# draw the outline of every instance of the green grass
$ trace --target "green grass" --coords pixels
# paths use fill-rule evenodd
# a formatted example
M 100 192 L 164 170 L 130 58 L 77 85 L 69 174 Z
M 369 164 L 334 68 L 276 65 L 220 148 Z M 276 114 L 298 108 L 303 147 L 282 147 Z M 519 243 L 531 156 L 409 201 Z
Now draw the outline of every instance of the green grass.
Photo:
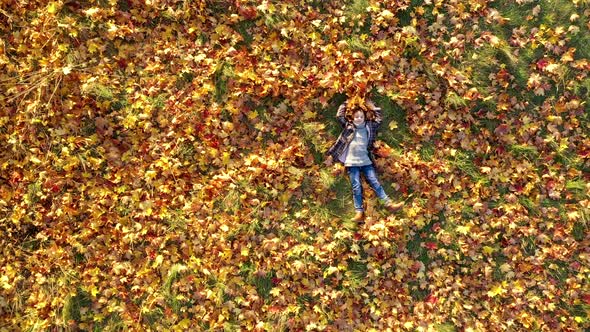
M 436 332 L 456 332 L 457 330 L 454 324 L 450 323 L 444 323 L 440 324 L 436 324 L 434 327 Z
M 255 26 L 255 22 L 248 20 L 242 20 L 234 25 L 234 29 L 242 36 L 243 40 L 236 45 L 237 46 L 243 45 L 249 48 L 255 38 L 253 36 L 249 30 Z M 267 25 L 269 25 L 270 26 L 268 22 Z
M 114 98 L 114 94 L 111 88 L 99 83 L 91 83 L 90 85 L 85 88 L 85 91 L 91 95 L 99 100 L 107 100 L 112 101 Z
M 346 41 L 349 47 L 352 52 L 358 52 L 362 53 L 367 59 L 371 54 L 372 52 L 370 44 L 363 40 L 357 36 L 353 36 L 349 38 Z
M 519 203 L 527 209 L 528 213 L 535 216 L 539 215 L 539 210 L 536 204 L 528 197 L 524 196 L 520 196 L 519 199 Z
M 86 292 L 81 289 L 78 289 L 75 295 L 71 295 L 66 298 L 64 306 L 62 310 L 62 316 L 63 322 L 67 325 L 69 321 L 80 322 L 82 317 L 81 310 L 84 308 L 90 308 L 92 303 L 90 293 Z
M 32 207 L 34 205 L 39 201 L 43 193 L 39 181 L 36 181 L 36 182 L 29 184 L 27 188 L 27 194 L 25 200 L 25 201 L 28 205 Z
M 509 258 L 500 251 L 498 251 L 494 253 L 494 261 L 495 263 L 494 268 L 492 274 L 494 281 L 499 282 L 504 281 L 506 277 L 506 273 L 502 270 L 501 266 L 507 262 Z
M 558 143 L 553 141 L 548 144 L 555 152 L 553 159 L 558 163 L 562 164 L 566 168 L 574 168 L 578 169 L 582 166 L 582 162 L 575 152 L 571 151 L 565 143 Z
M 572 90 L 574 94 L 586 100 L 587 103 L 590 102 L 590 78 L 587 78 L 581 81 L 573 81 L 572 86 Z
M 391 147 L 398 149 L 403 148 L 404 144 L 412 141 L 413 137 L 407 125 L 406 112 L 402 108 L 392 101 L 389 97 L 377 94 L 374 100 L 377 106 L 381 107 L 382 109 L 383 122 L 378 132 L 377 138 L 381 140 Z M 390 127 L 391 123 L 395 125 L 395 129 Z
M 521 144 L 510 145 L 509 150 L 515 157 L 519 158 L 523 158 L 532 161 L 532 160 L 536 160 L 539 156 L 539 154 L 538 149 L 534 146 L 527 145 Z
M 368 268 L 366 262 L 357 261 L 349 259 L 347 266 L 347 270 L 344 275 L 348 278 L 350 285 L 353 289 L 359 286 L 362 282 L 367 276 L 368 272 Z
M 370 4 L 368 0 L 353 0 L 347 4 L 344 9 L 344 16 L 349 26 L 353 28 L 353 34 L 368 34 L 371 24 L 371 18 L 369 14 L 368 16 L 367 9 Z
M 541 7 L 541 12 L 538 17 L 539 23 L 544 24 L 548 26 L 553 27 L 563 24 L 564 20 L 569 18 L 572 14 L 578 11 L 572 1 L 566 0 L 542 0 L 538 2 Z
M 588 198 L 588 194 L 586 192 L 586 181 L 585 181 L 581 179 L 577 179 L 573 180 L 570 180 L 566 181 L 565 187 L 568 191 L 572 193 L 576 200 L 582 200 Z
M 228 87 L 227 86 L 229 79 L 234 76 L 233 66 L 226 62 L 220 62 L 217 66 L 214 73 L 213 78 L 214 83 L 215 87 L 215 99 L 219 102 L 223 101 L 226 97 Z
M 578 221 L 574 223 L 572 230 L 572 234 L 575 240 L 579 242 L 583 241 L 588 233 L 588 223 L 585 221 Z
M 426 287 L 427 288 L 422 288 L 421 286 L 421 282 L 418 280 L 413 280 L 408 283 L 408 287 L 410 292 L 410 296 L 412 297 L 415 302 L 421 302 L 425 300 L 430 293 L 430 290 Z
M 480 173 L 478 169 L 475 165 L 473 161 L 473 155 L 466 151 L 462 151 L 460 150 L 456 152 L 455 156 L 450 159 L 450 163 L 465 174 L 472 178 L 473 181 L 482 183 L 485 185 L 489 185 L 490 181 L 487 177 Z
M 174 282 L 178 280 L 187 269 L 188 268 L 184 265 L 178 263 L 171 266 L 168 272 L 168 275 L 164 283 L 163 288 L 166 294 L 172 294 L 171 288 Z
M 544 268 L 552 278 L 559 282 L 560 286 L 564 286 L 567 280 L 570 276 L 570 272 L 568 264 L 562 261 L 558 260 L 548 260 L 544 262 Z
M 337 177 L 336 177 L 329 173 L 329 169 L 320 171 L 320 176 L 324 184 L 328 185 L 329 190 L 336 193 L 336 197 L 325 205 L 326 211 L 322 211 L 321 206 L 315 206 L 313 209 L 314 212 L 321 214 L 321 220 L 327 220 L 334 216 L 343 216 L 352 211 L 351 194 L 350 184 L 345 171 Z
M 528 256 L 532 256 L 536 255 L 536 252 L 538 248 L 535 242 L 535 237 L 533 236 L 528 236 L 521 238 L 521 249 L 524 255 Z
M 296 125 L 296 127 L 300 132 L 306 144 L 310 150 L 314 157 L 315 163 L 321 163 L 324 159 L 324 155 L 325 151 L 329 148 L 330 143 L 326 141 L 323 134 L 325 131 L 326 124 L 322 123 L 313 121 L 311 122 L 301 122 Z
M 446 95 L 445 100 L 445 104 L 453 108 L 459 108 L 467 106 L 468 104 L 467 100 L 456 94 L 455 92 L 451 91 Z
M 257 275 L 250 279 L 253 285 L 254 285 L 259 296 L 263 298 L 267 302 L 270 298 L 270 293 L 273 287 L 272 280 L 274 276 L 274 272 L 270 271 L 263 275 Z
M 424 161 L 432 161 L 434 157 L 435 153 L 435 147 L 433 143 L 431 142 L 426 142 L 421 145 L 421 146 L 419 150 L 419 154 L 421 159 Z
M 193 73 L 186 71 L 184 71 L 180 73 L 180 74 L 177 78 L 175 83 L 175 87 L 178 89 L 182 89 L 193 81 L 195 75 Z

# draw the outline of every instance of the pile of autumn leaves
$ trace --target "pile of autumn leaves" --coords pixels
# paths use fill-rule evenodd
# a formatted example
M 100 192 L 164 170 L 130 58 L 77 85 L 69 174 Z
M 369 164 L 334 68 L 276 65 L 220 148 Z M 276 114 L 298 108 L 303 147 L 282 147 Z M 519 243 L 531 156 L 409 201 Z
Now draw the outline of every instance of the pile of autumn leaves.
M 589 13 L 582 3 L 565 1 L 572 10 L 568 26 L 533 24 L 549 13 L 549 2 L 511 1 L 428 1 L 419 6 L 408 1 L 206 1 L 194 2 L 120 0 L 107 2 L 13 1 L 1 7 L 2 32 L 0 60 L 0 136 L 5 143 L 0 149 L 0 330 L 50 329 L 303 330 L 578 330 L 590 324 L 590 256 L 587 231 L 590 212 L 588 177 L 590 149 L 586 106 L 589 60 L 569 44 L 588 28 Z M 402 212 L 389 216 L 369 198 L 369 219 L 359 227 L 346 221 L 351 210 L 344 170 L 322 166 L 322 154 L 339 132 L 332 117 L 346 95 L 357 102 L 370 95 L 385 111 L 377 166 L 389 193 L 407 203 Z M 530 22 L 521 26 L 505 17 L 507 8 L 514 8 Z M 514 65 L 522 54 L 532 54 L 524 74 Z

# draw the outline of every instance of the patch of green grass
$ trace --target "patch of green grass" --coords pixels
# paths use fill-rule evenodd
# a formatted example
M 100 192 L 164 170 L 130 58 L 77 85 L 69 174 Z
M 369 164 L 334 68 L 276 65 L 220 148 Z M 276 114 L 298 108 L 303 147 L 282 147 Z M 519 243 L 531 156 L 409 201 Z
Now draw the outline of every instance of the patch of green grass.
M 474 219 L 476 215 L 476 214 L 472 206 L 464 206 L 462 210 L 461 211 L 461 215 L 463 219 L 464 220 L 469 221 Z
M 433 143 L 431 142 L 426 142 L 424 143 L 423 143 L 419 150 L 419 154 L 421 159 L 424 161 L 432 161 L 435 153 L 435 147 Z
M 243 45 L 249 48 L 254 38 L 250 30 L 255 26 L 255 22 L 250 20 L 242 20 L 234 25 L 234 29 L 242 36 L 243 40 L 236 45 L 237 46 Z
M 440 332 L 456 332 L 457 330 L 456 326 L 452 323 L 448 322 L 450 323 L 446 323 L 436 324 L 434 327 L 435 331 Z
M 562 164 L 565 168 L 578 168 L 582 166 L 582 162 L 578 155 L 574 152 L 564 143 L 557 144 L 559 143 L 553 141 L 548 144 L 555 151 L 554 158 L 555 162 Z
M 315 297 L 310 294 L 311 293 L 308 293 L 298 296 L 297 301 L 298 305 L 302 308 L 303 308 L 307 305 L 311 304 L 315 302 L 319 299 L 319 296 L 317 294 Z
M 241 234 L 255 235 L 261 234 L 267 230 L 268 230 L 268 224 L 262 221 L 258 218 L 251 218 L 249 222 L 243 222 L 237 227 L 231 230 L 228 234 L 226 238 L 227 241 L 234 241 Z
M 467 100 L 457 94 L 453 91 L 450 91 L 445 97 L 445 104 L 449 107 L 455 108 L 459 108 L 464 107 L 468 105 Z
M 329 220 L 333 216 L 338 216 L 340 217 L 352 210 L 352 204 L 351 191 L 349 181 L 345 172 L 339 176 L 335 177 L 329 173 L 329 170 L 322 171 L 320 173 L 321 178 L 326 181 L 325 184 L 328 185 L 330 190 L 336 193 L 336 198 L 328 202 L 325 206 L 326 211 L 322 211 L 322 207 L 313 205 L 312 212 L 319 214 L 321 216 L 320 220 Z
M 117 6 L 119 10 L 124 11 L 124 12 L 129 11 L 130 8 L 129 3 L 127 0 L 117 0 Z
M 529 160 L 534 160 L 538 159 L 539 155 L 538 149 L 534 146 L 527 145 L 523 144 L 514 144 L 509 147 L 509 150 L 515 157 L 519 158 L 523 158 Z
M 34 205 L 39 201 L 43 193 L 39 181 L 35 181 L 37 182 L 32 183 L 27 186 L 27 193 L 25 199 L 25 203 L 32 207 Z
M 407 124 L 406 115 L 405 111 L 390 99 L 389 97 L 377 94 L 374 100 L 377 106 L 381 107 L 383 120 L 382 124 L 378 132 L 378 138 L 384 141 L 388 145 L 397 149 L 401 149 L 405 143 L 413 141 L 413 138 Z
M 188 221 L 181 209 L 170 210 L 164 217 L 163 220 L 168 227 L 167 230 L 168 232 L 172 232 L 176 231 L 185 232 L 187 231 L 187 227 Z
M 419 6 L 423 4 L 423 0 L 411 0 L 409 5 L 406 9 L 398 11 L 395 16 L 399 19 L 399 26 L 403 27 L 406 26 L 410 25 L 412 19 L 412 15 L 411 15 L 415 7 Z
M 372 52 L 370 44 L 360 38 L 361 37 L 355 36 L 349 37 L 346 41 L 349 47 L 352 52 L 359 52 L 363 54 L 364 56 L 368 58 L 371 54 Z
M 529 256 L 534 256 L 537 250 L 537 246 L 535 242 L 535 237 L 533 236 L 528 236 L 521 238 L 521 248 L 523 252 L 524 255 Z
M 424 242 L 419 232 L 414 235 L 414 237 L 407 242 L 406 247 L 407 252 L 409 252 L 426 266 L 428 266 L 431 260 L 431 259 L 428 255 L 427 249 L 422 246 L 422 242 Z
M 230 186 L 224 196 L 219 202 L 219 206 L 221 210 L 231 213 L 234 213 L 240 209 L 242 205 L 240 201 L 240 197 L 242 194 L 242 189 L 237 186 Z
M 278 228 L 278 234 L 281 239 L 289 238 L 290 237 L 295 239 L 299 242 L 305 242 L 309 235 L 303 231 L 295 221 L 289 218 L 282 220 L 280 225 Z
M 281 29 L 279 28 L 285 24 L 283 23 L 291 19 L 286 15 L 278 12 L 277 12 L 273 12 L 275 13 L 265 13 L 264 16 L 264 24 L 268 27 L 272 29 Z
M 489 75 L 496 71 L 499 62 L 497 58 L 496 59 L 497 50 L 491 46 L 487 45 L 478 49 L 466 50 L 464 61 L 460 64 L 460 70 L 463 72 L 471 72 L 471 76 L 470 78 L 476 88 L 485 95 L 488 90 L 490 83 Z
M 354 17 L 360 15 L 366 14 L 366 10 L 369 6 L 369 1 L 367 0 L 352 0 L 352 2 L 346 5 L 346 9 L 345 9 L 347 16 Z
M 329 148 L 329 144 L 324 138 L 322 134 L 325 130 L 325 124 L 318 122 L 301 122 L 296 126 L 301 133 L 304 139 L 304 141 L 309 148 L 314 157 L 314 161 L 317 163 L 321 163 L 324 158 L 324 152 Z
M 65 323 L 71 321 L 80 322 L 82 317 L 81 314 L 81 309 L 90 307 L 92 303 L 90 294 L 82 289 L 78 289 L 75 295 L 71 297 L 71 295 L 66 298 L 64 306 L 62 310 L 62 318 Z
M 181 89 L 182 89 L 193 81 L 195 75 L 191 72 L 187 71 L 184 71 L 180 73 L 180 74 L 177 78 L 175 83 L 175 87 L 180 90 Z
M 538 3 L 541 7 L 541 12 L 538 17 L 539 23 L 551 27 L 553 27 L 564 24 L 571 14 L 578 12 L 576 8 L 572 1 L 566 0 L 542 0 Z
M 178 157 L 181 162 L 185 163 L 190 163 L 194 161 L 195 152 L 195 148 L 193 143 L 189 141 L 184 141 L 178 145 L 174 152 L 174 155 Z
M 83 88 L 85 89 L 83 90 L 99 100 L 107 100 L 111 101 L 113 100 L 115 95 L 114 94 L 111 88 L 99 83 L 93 83 Z
M 590 321 L 590 315 L 589 317 L 590 309 L 590 305 L 583 303 L 579 304 L 576 304 L 572 306 L 567 306 L 567 309 L 570 314 L 583 324 L 588 324 Z M 588 329 L 583 330 L 588 332 Z
M 557 281 L 563 286 L 570 275 L 569 267 L 567 263 L 559 260 L 549 260 L 544 262 L 544 267 L 547 272 Z
M 576 179 L 578 180 L 570 180 L 566 181 L 566 183 L 565 188 L 572 193 L 577 200 L 582 200 L 586 198 L 588 196 L 586 192 L 586 181 L 585 181 L 581 179 Z
M 272 271 L 262 275 L 257 275 L 252 278 L 252 282 L 255 287 L 258 294 L 261 297 L 267 302 L 270 298 L 270 293 L 273 287 L 272 279 L 274 278 L 274 272 Z
M 480 182 L 485 185 L 489 185 L 489 179 L 485 176 L 479 172 L 473 161 L 473 156 L 470 152 L 458 150 L 455 155 L 450 161 L 451 165 L 457 168 L 465 174 L 472 178 L 476 182 Z
M 156 307 L 146 312 L 142 313 L 142 318 L 145 323 L 149 326 L 154 327 L 154 325 L 162 320 L 165 316 L 164 311 L 161 307 Z
M 96 125 L 94 119 L 86 118 L 82 121 L 82 122 L 79 130 L 82 135 L 86 136 L 90 136 L 96 133 Z M 61 149 L 56 149 L 54 153 L 58 155 L 58 157 L 61 153 Z
M 227 92 L 227 84 L 230 78 L 234 76 L 233 66 L 226 62 L 220 62 L 217 66 L 213 75 L 213 79 L 215 87 L 215 99 L 219 102 L 223 101 L 226 96 Z
M 252 262 L 251 261 L 247 261 L 240 264 L 239 271 L 240 276 L 245 280 L 255 271 L 255 268 Z
M 582 209 L 579 213 L 580 213 L 580 219 L 574 223 L 572 230 L 572 234 L 575 240 L 579 242 L 583 241 L 587 237 L 590 220 L 590 210 L 586 209 Z
M 421 285 L 420 281 L 416 280 L 411 280 L 408 284 L 410 295 L 415 302 L 421 302 L 425 300 L 430 293 L 430 290 L 427 288 L 422 288 Z
M 367 276 L 368 272 L 367 263 L 350 259 L 348 261 L 347 270 L 345 274 L 349 279 L 353 288 L 355 285 L 359 285 Z
M 306 4 L 310 6 L 317 11 L 323 14 L 327 13 L 327 10 L 325 6 L 326 6 L 327 2 L 323 0 L 307 0 L 306 3 Z
M 501 251 L 496 251 L 494 254 L 494 259 L 495 265 L 492 274 L 494 281 L 499 282 L 505 280 L 506 273 L 502 270 L 501 266 L 507 262 L 508 261 L 508 257 L 504 255 Z
M 539 210 L 536 204 L 528 197 L 524 196 L 520 196 L 519 199 L 519 203 L 526 208 L 529 214 L 537 216 L 539 215 Z
M 587 101 L 590 99 L 590 78 L 587 78 L 581 81 L 575 80 L 574 80 L 572 84 L 572 89 L 575 95 L 579 96 Z
M 177 263 L 171 266 L 168 272 L 168 275 L 164 283 L 163 287 L 165 294 L 172 295 L 171 288 L 174 282 L 178 280 L 181 276 L 183 272 L 187 271 L 187 267 L 185 265 Z

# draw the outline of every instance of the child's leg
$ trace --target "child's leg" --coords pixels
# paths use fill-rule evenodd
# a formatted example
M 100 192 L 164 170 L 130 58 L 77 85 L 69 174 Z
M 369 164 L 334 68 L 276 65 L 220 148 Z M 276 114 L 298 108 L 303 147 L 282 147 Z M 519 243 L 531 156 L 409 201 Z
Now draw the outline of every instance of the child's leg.
M 392 201 L 391 200 L 383 188 L 378 179 L 375 169 L 373 165 L 368 165 L 361 168 L 362 173 L 364 174 L 365 178 L 371 187 L 375 192 L 377 196 L 382 202 L 386 204 Z
M 360 212 L 364 212 L 363 205 L 363 194 L 361 180 L 360 176 L 361 168 L 359 167 L 347 167 L 346 169 L 348 173 L 350 180 L 352 188 L 353 200 L 355 211 Z

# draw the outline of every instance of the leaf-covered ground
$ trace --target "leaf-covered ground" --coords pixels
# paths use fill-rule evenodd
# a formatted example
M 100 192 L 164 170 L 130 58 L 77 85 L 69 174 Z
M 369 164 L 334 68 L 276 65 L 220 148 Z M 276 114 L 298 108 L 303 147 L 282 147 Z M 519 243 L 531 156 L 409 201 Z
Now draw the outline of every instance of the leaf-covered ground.
M 588 103 L 590 84 L 590 6 L 587 0 L 468 0 L 230 1 L 102 0 L 66 1 L 6 0 L 0 6 L 0 331 L 101 330 L 436 331 L 580 331 L 590 328 L 590 149 Z M 348 181 L 341 166 L 323 166 L 323 153 L 339 134 L 334 111 L 347 96 L 356 102 L 370 96 L 384 109 L 385 121 L 379 137 L 379 175 L 391 197 L 407 202 L 401 212 L 389 216 L 369 193 L 367 222 L 359 226 L 349 221 L 353 211 Z

